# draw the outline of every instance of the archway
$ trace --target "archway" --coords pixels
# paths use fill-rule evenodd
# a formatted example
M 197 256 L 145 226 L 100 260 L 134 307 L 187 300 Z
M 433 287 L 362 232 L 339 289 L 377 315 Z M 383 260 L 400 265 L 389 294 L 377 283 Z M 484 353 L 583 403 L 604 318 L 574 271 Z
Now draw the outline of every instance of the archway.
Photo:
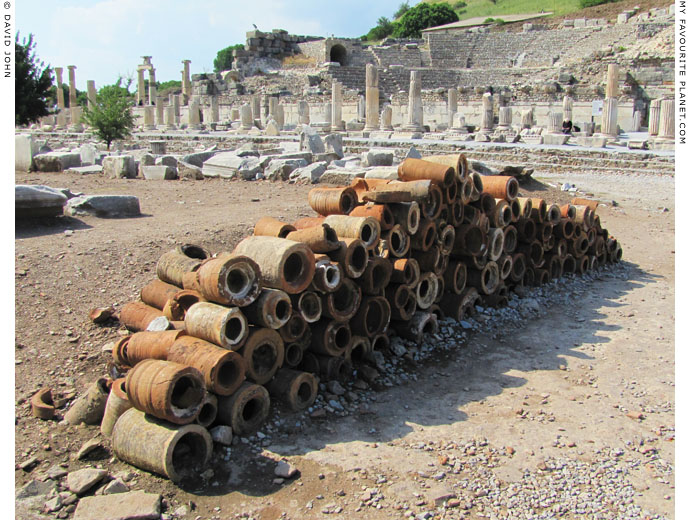
M 340 45 L 341 44 L 336 44 L 331 47 L 330 52 L 330 62 L 338 62 L 342 66 L 346 65 L 347 56 L 347 52 L 344 46 Z

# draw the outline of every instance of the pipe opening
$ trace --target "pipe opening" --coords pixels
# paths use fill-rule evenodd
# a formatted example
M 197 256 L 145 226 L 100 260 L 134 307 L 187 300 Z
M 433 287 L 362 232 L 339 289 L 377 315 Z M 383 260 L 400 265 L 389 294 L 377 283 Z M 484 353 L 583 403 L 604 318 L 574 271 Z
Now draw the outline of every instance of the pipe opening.
M 526 267 L 524 256 L 520 255 L 518 256 L 516 255 L 513 259 L 512 271 L 511 272 L 514 278 L 520 279 L 525 275 Z
M 412 230 L 416 230 L 418 228 L 420 216 L 419 211 L 415 211 L 411 209 L 410 210 L 408 214 L 408 232 L 412 233 Z
M 333 286 L 337 285 L 340 280 L 339 270 L 333 266 L 327 266 L 325 270 L 325 275 L 326 281 L 329 286 Z
M 510 253 L 514 251 L 517 246 L 517 230 L 513 226 L 509 226 L 504 232 L 504 237 L 503 246 L 505 252 Z
M 341 201 L 341 208 L 344 214 L 349 214 L 356 206 L 357 201 L 352 195 L 352 193 L 346 191 L 342 193 L 340 201 Z
M 377 350 L 381 351 L 389 347 L 389 340 L 387 335 L 383 334 L 377 336 L 371 340 L 372 344 L 372 350 Z
M 352 252 L 350 263 L 351 265 L 356 271 L 361 272 L 366 268 L 366 264 L 368 259 L 368 253 L 364 247 L 355 247 Z
M 189 309 L 194 304 L 199 302 L 200 300 L 198 296 L 193 294 L 186 294 L 177 298 L 177 303 L 183 310 L 185 314 Z
M 237 342 L 242 336 L 244 332 L 245 327 L 243 322 L 240 318 L 236 317 L 231 317 L 226 323 L 223 333 L 229 342 Z
M 422 334 L 432 334 L 434 331 L 433 320 L 429 319 L 430 320 L 426 320 L 422 328 Z
M 504 279 L 508 277 L 509 276 L 512 269 L 512 261 L 506 259 L 501 267 L 501 278 Z
M 350 358 L 353 362 L 360 363 L 364 362 L 366 355 L 366 348 L 364 342 L 359 342 L 354 344 L 350 354 Z
M 231 293 L 236 294 L 241 294 L 248 290 L 250 282 L 249 278 L 243 269 L 239 268 L 231 268 L 228 273 L 226 279 L 226 283 Z
M 430 284 L 428 280 L 424 279 L 420 282 L 419 286 L 418 293 L 419 294 L 421 299 L 426 299 L 429 295 L 430 288 Z
M 451 250 L 455 239 L 454 233 L 448 232 L 447 232 L 443 234 L 442 239 L 443 248 L 442 249 L 447 252 Z
M 394 295 L 395 301 L 395 306 L 398 308 L 402 308 L 406 305 L 407 301 L 409 298 L 409 294 L 407 291 L 401 290 L 397 290 Z
M 373 243 L 375 234 L 373 228 L 369 223 L 365 223 L 362 227 L 360 233 L 360 237 L 367 245 L 371 245 Z
M 352 308 L 355 298 L 354 292 L 349 285 L 344 284 L 332 294 L 333 308 L 338 312 L 347 314 Z
M 289 366 L 295 366 L 301 362 L 302 358 L 302 351 L 300 345 L 296 343 L 291 343 L 285 347 L 285 360 Z
M 351 338 L 351 334 L 348 328 L 344 326 L 339 326 L 334 336 L 334 342 L 336 346 L 340 349 L 346 349 L 350 342 Z
M 216 417 L 217 413 L 217 409 L 212 403 L 207 401 L 208 402 L 204 403 L 197 417 L 197 422 L 203 426 L 210 425 Z
M 239 376 L 240 371 L 234 361 L 229 360 L 226 362 L 222 363 L 218 369 L 217 376 L 217 381 L 219 385 L 225 388 L 232 387 L 236 382 Z
M 207 458 L 207 446 L 203 436 L 194 432 L 188 432 L 181 436 L 173 448 L 172 461 L 173 470 L 181 477 L 190 477 L 198 474 L 203 465 L 203 461 Z
M 187 409 L 196 406 L 201 400 L 203 396 L 203 390 L 198 383 L 197 380 L 189 376 L 181 376 L 173 385 L 171 399 L 171 404 L 175 407 L 181 409 Z
M 365 326 L 368 333 L 371 334 L 380 328 L 383 317 L 383 310 L 381 305 L 378 301 L 370 301 L 365 317 Z
M 404 309 L 406 314 L 410 316 L 415 312 L 416 308 L 416 302 L 415 298 L 411 297 L 408 297 L 407 301 L 406 301 Z
M 300 403 L 307 403 L 311 400 L 312 394 L 312 386 L 307 382 L 302 382 L 299 386 L 297 392 L 296 391 L 297 398 Z
M 402 243 L 403 241 L 399 231 L 395 230 L 390 234 L 390 243 L 392 251 L 401 252 L 403 244 Z
M 287 324 L 290 335 L 295 338 L 301 338 L 305 332 L 307 326 L 305 321 L 300 317 L 294 314 Z
M 296 251 L 288 256 L 283 267 L 283 274 L 286 281 L 289 284 L 297 283 L 304 272 L 305 264 L 304 260 L 301 254 Z
M 242 408 L 242 418 L 245 422 L 250 423 L 258 419 L 259 419 L 262 408 L 262 401 L 257 398 L 252 398 L 246 402 Z
M 275 315 L 278 320 L 282 322 L 288 320 L 290 313 L 290 305 L 284 300 L 279 300 L 275 307 Z
M 254 371 L 257 375 L 262 376 L 270 372 L 274 368 L 276 360 L 276 349 L 274 345 L 270 343 L 262 343 L 253 350 L 251 358 Z
M 316 320 L 320 315 L 322 310 L 321 305 L 320 299 L 313 293 L 304 293 L 300 301 L 300 309 L 305 319 L 311 319 Z M 284 304 L 287 310 L 287 302 L 279 302 Z
M 325 226 L 323 227 L 324 231 L 324 237 L 327 242 L 334 243 L 338 241 L 338 239 L 337 234 L 335 230 L 329 226 Z
M 190 244 L 187 244 L 180 246 L 181 252 L 186 256 L 193 259 L 197 259 L 204 260 L 208 258 L 207 254 L 203 248 Z
M 433 244 L 433 243 L 435 236 L 435 228 L 432 226 L 428 226 L 425 233 L 424 240 L 423 242 L 426 249 L 430 248 Z
M 512 179 L 508 181 L 506 185 L 506 189 L 508 197 L 506 198 L 512 199 L 516 198 L 518 194 L 519 185 L 517 181 L 513 178 Z
M 574 273 L 576 269 L 576 264 L 575 259 L 571 256 L 566 256 L 563 263 L 563 272 L 568 273 Z
M 504 224 L 510 223 L 512 220 L 513 214 L 511 209 L 509 205 L 505 205 L 501 211 L 502 219 Z

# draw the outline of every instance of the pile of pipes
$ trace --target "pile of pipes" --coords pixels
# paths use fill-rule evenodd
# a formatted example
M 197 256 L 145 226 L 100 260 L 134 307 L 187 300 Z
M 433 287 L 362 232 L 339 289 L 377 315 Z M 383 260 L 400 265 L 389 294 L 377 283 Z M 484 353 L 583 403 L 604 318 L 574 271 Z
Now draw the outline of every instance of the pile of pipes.
M 233 252 L 214 255 L 196 245 L 183 245 L 161 256 L 156 268 L 158 279 L 141 289 L 141 300 L 124 305 L 118 318 L 129 329 L 137 332 L 120 340 L 113 351 L 114 362 L 128 375 L 113 382 L 102 425 L 103 433 L 112 436 L 113 451 L 120 459 L 176 480 L 198 471 L 210 458 L 212 442 L 207 429 L 213 425 L 228 425 L 236 435 L 255 433 L 267 418 L 272 397 L 295 411 L 307 409 L 316 399 L 319 381 L 348 380 L 356 370 L 360 378 L 372 372 L 373 351 L 388 352 L 390 334 L 421 343 L 424 334 L 437 332 L 437 319 L 448 316 L 459 321 L 476 307 L 505 305 L 510 290 L 519 285 L 542 285 L 567 273 L 581 273 L 621 259 L 621 246 L 602 226 L 593 201 L 576 199 L 560 207 L 540 199 L 518 197 L 518 182 L 511 176 L 485 176 L 469 172 L 464 154 L 404 160 L 398 168 L 398 180 L 357 179 L 350 187 L 312 188 L 307 199 L 319 216 L 303 218 L 291 224 L 267 216 L 257 221 L 253 235 L 242 240 Z

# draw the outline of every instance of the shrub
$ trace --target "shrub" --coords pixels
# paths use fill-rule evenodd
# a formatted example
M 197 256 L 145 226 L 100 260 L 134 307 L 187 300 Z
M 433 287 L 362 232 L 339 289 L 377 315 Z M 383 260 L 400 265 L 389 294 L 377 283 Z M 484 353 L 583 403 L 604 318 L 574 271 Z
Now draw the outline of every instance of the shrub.
M 128 89 L 121 87 L 121 78 L 115 84 L 102 87 L 97 94 L 96 101 L 91 109 L 86 108 L 82 119 L 93 127 L 99 138 L 106 142 L 108 151 L 113 140 L 127 137 L 134 126 L 134 120 L 131 109 L 132 103 Z
M 380 17 L 377 22 L 377 26 L 371 29 L 366 36 L 367 40 L 371 41 L 384 39 L 392 33 L 394 29 L 395 24 L 385 17 Z
M 434 4 L 421 3 L 410 9 L 395 23 L 395 28 L 392 35 L 397 38 L 421 38 L 421 31 L 427 28 L 446 24 L 458 21 L 458 16 L 448 3 L 443 2 Z
M 579 4 L 581 8 L 584 8 L 596 6 L 608 3 L 612 3 L 617 1 L 619 0 L 579 0 Z
M 233 56 L 233 51 L 237 49 L 244 49 L 244 44 L 236 44 L 227 47 L 218 51 L 216 58 L 214 60 L 214 72 L 220 72 L 226 70 L 230 70 L 234 59 Z

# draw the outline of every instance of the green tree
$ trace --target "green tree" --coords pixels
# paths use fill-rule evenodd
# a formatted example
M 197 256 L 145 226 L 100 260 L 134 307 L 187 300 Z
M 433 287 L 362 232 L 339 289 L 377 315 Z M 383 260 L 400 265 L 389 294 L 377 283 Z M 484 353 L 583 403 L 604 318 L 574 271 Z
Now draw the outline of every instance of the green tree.
M 398 8 L 394 14 L 394 19 L 398 19 L 403 16 L 406 12 L 410 10 L 410 6 L 408 1 L 405 1 L 400 4 Z
M 214 72 L 220 72 L 226 70 L 230 70 L 234 59 L 233 56 L 233 51 L 237 49 L 244 49 L 244 44 L 236 44 L 227 47 L 218 51 L 216 58 L 214 60 Z
M 36 122 L 42 117 L 50 114 L 49 107 L 49 93 L 52 83 L 52 69 L 37 58 L 35 51 L 35 44 L 32 33 L 20 43 L 19 38 L 18 31 L 15 38 L 15 125 L 25 125 Z
M 85 108 L 83 119 L 87 124 L 94 128 L 99 138 L 105 141 L 109 151 L 112 141 L 129 136 L 134 126 L 134 119 L 131 108 L 133 103 L 129 91 L 121 86 L 122 78 L 118 78 L 117 82 L 113 85 L 104 86 L 98 91 L 95 103 L 91 109 Z
M 391 34 L 395 28 L 395 24 L 385 17 L 380 17 L 377 22 L 377 26 L 371 29 L 368 33 L 366 38 L 370 41 L 381 40 L 385 38 Z
M 396 23 L 392 35 L 397 38 L 421 38 L 421 31 L 427 28 L 450 23 L 458 21 L 458 16 L 448 3 L 443 2 L 441 3 L 430 4 L 422 2 L 407 11 Z

